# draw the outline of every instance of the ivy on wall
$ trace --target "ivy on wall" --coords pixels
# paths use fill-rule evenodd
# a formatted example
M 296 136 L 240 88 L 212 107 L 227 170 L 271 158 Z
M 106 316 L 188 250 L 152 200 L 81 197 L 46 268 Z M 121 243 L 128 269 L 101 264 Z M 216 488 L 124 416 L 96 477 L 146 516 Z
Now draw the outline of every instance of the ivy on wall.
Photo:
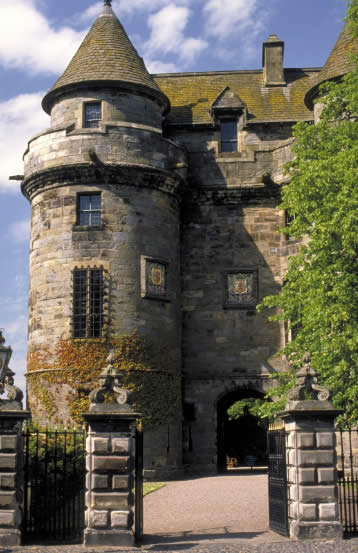
M 78 340 L 61 337 L 56 343 L 53 350 L 45 349 L 30 353 L 28 357 L 28 380 L 34 399 L 30 403 L 34 418 L 39 416 L 55 423 L 63 423 L 67 421 L 58 420 L 56 396 L 60 389 L 66 389 L 66 398 L 70 418 L 77 423 L 82 423 L 82 413 L 89 411 L 88 395 L 98 384 L 98 378 L 106 363 L 107 354 L 111 349 L 115 356 L 114 365 L 121 373 L 123 386 L 131 392 L 131 406 L 140 414 L 144 422 L 152 426 L 157 426 L 166 423 L 180 412 L 181 382 L 173 352 L 135 331 L 130 334 L 121 336 L 115 336 L 108 339 Z

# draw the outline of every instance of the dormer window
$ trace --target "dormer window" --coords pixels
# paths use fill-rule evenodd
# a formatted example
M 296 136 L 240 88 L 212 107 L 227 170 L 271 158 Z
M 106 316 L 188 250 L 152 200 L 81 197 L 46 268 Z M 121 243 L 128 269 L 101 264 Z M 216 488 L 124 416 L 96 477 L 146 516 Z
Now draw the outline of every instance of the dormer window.
M 84 103 L 84 128 L 99 128 L 99 123 L 102 119 L 102 107 L 100 102 L 93 102 L 89 103 Z
M 238 136 L 241 130 L 245 128 L 247 117 L 247 109 L 246 105 L 237 94 L 228 85 L 220 93 L 211 105 L 210 110 L 210 114 L 214 125 L 219 131 L 218 150 L 218 154 L 225 153 L 237 153 L 239 150 L 239 143 Z
M 220 152 L 238 152 L 238 147 L 237 128 L 238 124 L 237 119 L 220 119 Z

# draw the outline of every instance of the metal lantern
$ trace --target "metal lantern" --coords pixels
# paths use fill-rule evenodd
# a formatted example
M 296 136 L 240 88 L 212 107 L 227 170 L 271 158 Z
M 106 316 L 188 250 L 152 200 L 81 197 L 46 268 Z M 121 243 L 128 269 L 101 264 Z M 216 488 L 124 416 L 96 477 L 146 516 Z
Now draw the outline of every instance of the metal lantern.
M 4 346 L 5 342 L 5 339 L 2 334 L 3 330 L 4 329 L 0 329 L 0 382 L 3 384 L 8 367 L 12 352 L 11 346 Z

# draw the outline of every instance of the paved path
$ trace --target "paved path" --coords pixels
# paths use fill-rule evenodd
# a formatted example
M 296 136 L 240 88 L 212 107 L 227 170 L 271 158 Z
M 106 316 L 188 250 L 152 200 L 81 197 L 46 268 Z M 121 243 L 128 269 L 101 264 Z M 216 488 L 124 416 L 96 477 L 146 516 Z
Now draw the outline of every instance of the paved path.
M 285 540 L 280 536 L 269 531 L 268 514 L 267 475 L 263 474 L 231 472 L 225 475 L 204 477 L 167 483 L 165 487 L 145 497 L 144 504 L 144 531 L 146 544 L 165 543 L 196 543 L 209 540 L 224 541 L 226 542 L 239 539 L 241 543 L 264 543 Z
M 0 548 L 0 553 L 140 553 L 141 550 L 145 553 L 257 553 L 358 553 L 358 538 L 348 540 L 342 540 L 319 542 L 318 541 L 302 543 L 287 541 L 279 543 L 252 545 L 245 543 L 241 543 L 240 540 L 227 544 L 220 542 L 210 542 L 197 544 L 193 543 L 167 545 L 151 545 L 145 546 L 142 550 L 137 548 L 123 549 L 108 547 L 84 548 L 83 546 L 52 546 L 48 547 L 44 546 L 35 546 Z

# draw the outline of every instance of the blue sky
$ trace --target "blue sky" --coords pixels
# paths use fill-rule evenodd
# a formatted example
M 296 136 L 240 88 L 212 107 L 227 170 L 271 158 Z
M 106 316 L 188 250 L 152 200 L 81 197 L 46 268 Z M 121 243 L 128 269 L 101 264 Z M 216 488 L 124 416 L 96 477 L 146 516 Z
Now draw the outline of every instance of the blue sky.
M 40 103 L 43 96 L 65 68 L 103 5 L 103 1 L 77 0 L 15 0 L 0 0 L 0 233 L 0 326 L 5 329 L 5 337 L 14 350 L 11 366 L 16 372 L 18 385 L 24 386 L 24 375 L 26 360 L 28 265 L 30 208 L 27 201 L 19 192 L 19 183 L 8 181 L 8 175 L 23 174 L 22 156 L 29 138 L 49 125 L 49 117 L 42 112 Z M 324 64 L 342 28 L 346 7 L 346 0 L 113 0 L 113 7 L 137 49 L 151 72 L 195 71 L 261 68 L 262 42 L 272 33 L 276 33 L 285 43 L 285 67 L 316 67 Z

